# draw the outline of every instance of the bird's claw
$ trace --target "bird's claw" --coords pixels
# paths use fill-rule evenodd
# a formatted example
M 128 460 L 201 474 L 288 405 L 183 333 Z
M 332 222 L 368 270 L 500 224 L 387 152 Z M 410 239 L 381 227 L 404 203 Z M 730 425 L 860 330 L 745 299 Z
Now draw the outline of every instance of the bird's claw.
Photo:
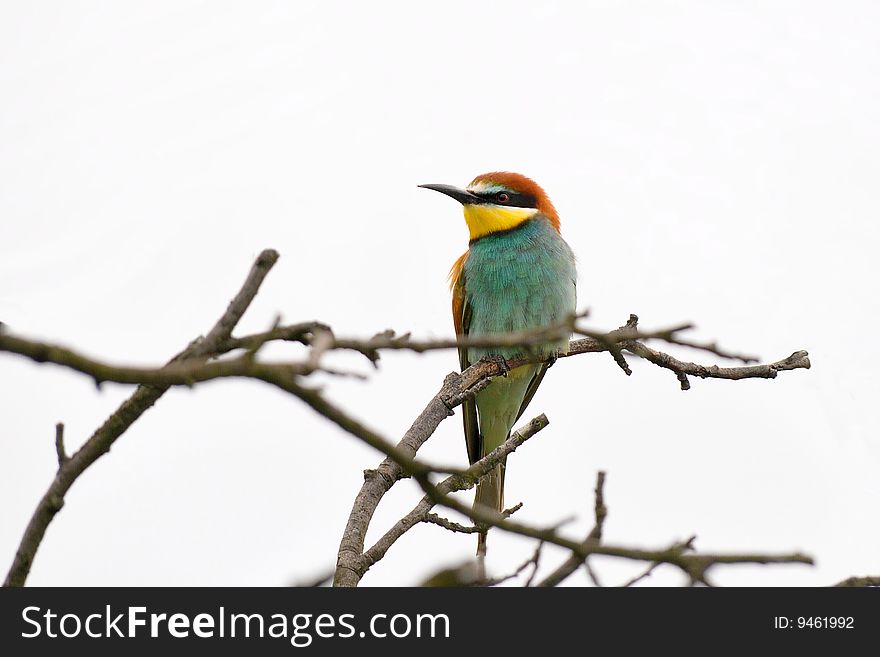
M 496 365 L 501 371 L 501 375 L 506 377 L 509 372 L 511 371 L 506 359 L 503 356 L 495 354 L 485 356 L 487 361 Z

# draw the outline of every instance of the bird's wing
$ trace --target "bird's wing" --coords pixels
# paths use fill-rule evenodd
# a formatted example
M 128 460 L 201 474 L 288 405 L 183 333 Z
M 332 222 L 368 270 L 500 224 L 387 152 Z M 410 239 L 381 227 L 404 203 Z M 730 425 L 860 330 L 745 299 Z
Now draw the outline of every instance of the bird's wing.
M 450 272 L 450 276 L 452 292 L 452 307 L 455 330 L 457 336 L 467 336 L 469 332 L 471 316 L 471 310 L 466 300 L 465 283 L 463 268 L 469 252 L 465 252 L 455 263 Z M 482 444 L 482 437 L 480 433 L 475 400 L 473 396 L 464 400 L 462 407 L 463 422 L 469 462 L 473 463 L 481 458 Z M 470 365 L 466 348 L 458 348 L 461 371 L 467 369 Z
M 543 363 L 533 377 L 527 389 L 522 403 L 515 421 L 518 421 L 523 414 L 533 397 L 543 379 L 544 375 L 553 362 L 548 363 Z M 572 286 L 572 290 L 575 294 L 572 299 L 572 308 L 576 308 L 576 292 L 577 282 L 576 277 L 572 274 L 571 282 Z
M 533 377 L 527 389 L 515 421 L 518 421 L 531 401 L 545 374 L 551 363 L 543 363 Z M 577 282 L 575 277 L 571 278 L 572 290 L 576 290 Z M 576 307 L 575 299 L 572 299 L 572 305 Z

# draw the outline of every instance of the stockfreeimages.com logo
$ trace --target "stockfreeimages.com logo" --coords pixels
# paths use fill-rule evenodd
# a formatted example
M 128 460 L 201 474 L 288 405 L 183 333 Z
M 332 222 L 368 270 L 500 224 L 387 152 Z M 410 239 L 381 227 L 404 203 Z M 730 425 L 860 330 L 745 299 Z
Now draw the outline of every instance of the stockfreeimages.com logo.
M 92 613 L 84 616 L 74 613 L 60 614 L 52 610 L 34 606 L 25 607 L 21 612 L 25 627 L 21 634 L 22 638 L 72 638 L 76 637 L 103 638 L 157 638 L 161 637 L 184 638 L 270 638 L 287 639 L 294 647 L 307 647 L 317 638 L 354 638 L 358 637 L 395 638 L 413 637 L 424 638 L 450 638 L 450 622 L 447 614 L 373 614 L 365 629 L 358 631 L 355 625 L 355 614 L 344 613 L 336 615 L 300 613 L 291 615 L 276 613 L 270 615 L 237 613 L 229 613 L 221 606 L 216 613 L 199 613 L 193 616 L 183 613 L 149 613 L 144 606 L 132 606 L 119 613 L 114 612 L 108 604 L 102 613 Z

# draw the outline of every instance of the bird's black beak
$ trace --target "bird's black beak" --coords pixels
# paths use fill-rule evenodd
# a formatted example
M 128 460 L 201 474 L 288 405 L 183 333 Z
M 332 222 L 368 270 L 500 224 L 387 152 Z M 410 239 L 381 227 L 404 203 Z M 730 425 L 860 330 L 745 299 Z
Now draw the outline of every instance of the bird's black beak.
M 441 184 L 424 184 L 419 187 L 437 191 L 450 197 L 458 201 L 464 205 L 483 204 L 488 201 L 466 190 L 449 185 Z

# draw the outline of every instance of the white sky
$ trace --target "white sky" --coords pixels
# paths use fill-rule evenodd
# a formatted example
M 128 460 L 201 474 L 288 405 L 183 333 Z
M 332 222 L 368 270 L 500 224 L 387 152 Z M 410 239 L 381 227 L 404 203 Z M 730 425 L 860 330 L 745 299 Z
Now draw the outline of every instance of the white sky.
M 239 330 L 262 331 L 279 313 L 285 321 L 324 319 L 341 334 L 366 336 L 389 327 L 423 337 L 452 335 L 445 275 L 468 241 L 458 204 L 415 185 L 428 182 L 463 184 L 486 170 L 507 169 L 530 174 L 548 190 L 562 216 L 563 233 L 579 258 L 579 303 L 593 309 L 593 326 L 613 329 L 635 311 L 646 329 L 694 320 L 700 337 L 774 360 L 807 348 L 814 369 L 783 374 L 776 381 L 699 381 L 685 394 L 670 373 L 640 362 L 627 379 L 606 354 L 571 358 L 554 366 L 527 414 L 547 413 L 552 425 L 509 459 L 506 500 L 525 502 L 519 520 L 547 524 L 576 513 L 571 535 L 582 536 L 590 525 L 595 472 L 608 470 L 606 541 L 657 548 L 696 533 L 700 550 L 807 551 L 818 566 L 731 567 L 711 573 L 719 584 L 817 585 L 879 571 L 877 399 L 877 272 L 880 153 L 880 6 L 872 2 L 639 2 L 499 3 L 175 2 L 21 2 L 0 4 L 0 319 L 20 334 L 61 342 L 115 362 L 158 365 L 214 324 L 262 247 L 283 254 Z M 36 557 L 29 583 L 36 585 L 271 585 L 303 580 L 329 568 L 364 468 L 376 466 L 379 456 L 287 396 L 257 383 L 224 381 L 169 393 L 75 484 Z M 109 384 L 99 391 L 83 376 L 0 353 L 0 565 L 6 570 L 32 510 L 54 474 L 54 422 L 65 421 L 70 450 L 83 442 L 132 389 Z M 398 438 L 457 363 L 453 352 L 387 356 L 369 382 L 326 380 L 328 394 L 388 437 Z M 364 580 L 364 585 L 411 585 L 438 568 L 472 556 L 475 540 L 426 525 L 410 532 Z M 423 452 L 433 461 L 467 462 L 458 416 L 444 423 Z M 533 544 L 512 537 L 490 536 L 490 571 L 502 575 L 530 556 Z M 396 486 L 373 521 L 373 539 L 418 500 L 414 484 Z M 621 582 L 639 569 L 598 558 L 593 564 L 607 583 Z M 681 576 L 671 569 L 647 583 L 679 584 Z M 356 358 L 333 361 L 369 373 Z M 300 352 L 278 347 L 267 352 L 279 357 Z M 564 555 L 547 550 L 548 569 Z

